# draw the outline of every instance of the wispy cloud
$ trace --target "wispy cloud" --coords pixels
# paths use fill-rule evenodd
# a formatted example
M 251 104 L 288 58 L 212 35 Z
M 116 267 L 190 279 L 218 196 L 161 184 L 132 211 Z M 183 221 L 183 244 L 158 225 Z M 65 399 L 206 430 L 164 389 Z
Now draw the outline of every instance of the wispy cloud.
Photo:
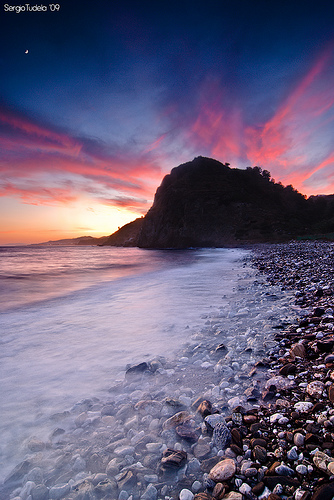
M 148 153 L 139 153 L 130 149 L 104 143 L 95 138 L 77 137 L 48 125 L 42 124 L 22 114 L 3 107 L 0 111 L 0 124 L 2 135 L 0 141 L 2 152 L 0 163 L 0 196 L 19 196 L 24 202 L 40 204 L 54 202 L 66 203 L 72 201 L 82 193 L 101 199 L 101 194 L 109 197 L 116 193 L 126 193 L 144 198 L 152 196 L 152 190 L 143 179 L 150 177 L 158 181 L 161 177 L 160 169 Z M 67 189 L 63 184 L 68 184 Z

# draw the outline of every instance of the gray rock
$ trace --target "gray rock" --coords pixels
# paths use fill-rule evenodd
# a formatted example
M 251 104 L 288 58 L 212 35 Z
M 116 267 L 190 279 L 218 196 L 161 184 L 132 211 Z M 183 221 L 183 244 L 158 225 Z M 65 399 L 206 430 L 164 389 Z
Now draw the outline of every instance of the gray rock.
M 27 481 L 20 493 L 20 496 L 22 500 L 27 500 L 28 496 L 29 497 L 32 490 L 36 485 L 35 484 L 33 481 Z
M 49 497 L 49 490 L 45 485 L 41 484 L 35 486 L 32 491 L 31 494 L 33 500 L 47 500 Z
M 214 446 L 216 446 L 218 450 L 224 450 L 228 447 L 231 442 L 231 438 L 232 438 L 230 430 L 228 428 L 225 423 L 221 422 L 215 425 L 213 433 L 213 442 Z
M 294 476 L 295 474 L 294 470 L 287 466 L 283 464 L 280 465 L 274 468 L 277 475 L 286 476 Z
M 151 484 L 149 484 L 146 489 L 142 496 L 141 497 L 140 496 L 141 500 L 155 500 L 157 499 L 157 495 L 158 493 L 156 488 Z
M 287 458 L 290 460 L 297 460 L 299 455 L 298 454 L 297 450 L 297 446 L 293 446 L 290 450 L 288 450 L 287 454 Z
M 49 499 L 54 500 L 58 500 L 66 496 L 70 491 L 70 486 L 67 482 L 66 484 L 60 485 L 56 485 L 52 487 L 49 491 Z

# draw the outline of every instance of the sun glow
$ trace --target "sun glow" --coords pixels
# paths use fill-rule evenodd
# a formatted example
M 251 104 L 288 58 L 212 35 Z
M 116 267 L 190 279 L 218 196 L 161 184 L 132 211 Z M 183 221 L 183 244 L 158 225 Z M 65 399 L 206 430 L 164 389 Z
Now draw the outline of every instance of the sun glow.
M 87 201 L 77 201 L 70 205 L 50 206 L 30 205 L 11 198 L 1 197 L 0 202 L 0 211 L 4 215 L 0 235 L 0 245 L 12 245 L 38 243 L 89 235 L 95 237 L 105 236 L 113 233 L 121 226 L 141 216 L 143 214 L 121 208 L 117 208 Z

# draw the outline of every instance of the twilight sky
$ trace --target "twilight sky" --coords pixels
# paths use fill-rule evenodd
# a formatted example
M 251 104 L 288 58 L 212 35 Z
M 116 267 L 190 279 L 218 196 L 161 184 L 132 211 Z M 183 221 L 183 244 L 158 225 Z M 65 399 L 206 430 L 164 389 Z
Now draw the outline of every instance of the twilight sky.
M 276 181 L 292 185 L 305 195 L 334 193 L 334 2 L 323 0 L 194 0 L 190 1 L 64 0 L 51 13 L 50 4 L 42 3 L 47 11 L 28 11 L 27 5 L 14 2 L 1 4 L 0 93 L 0 244 L 30 243 L 87 235 L 98 236 L 112 233 L 120 226 L 145 213 L 151 205 L 156 188 L 171 168 L 200 155 L 212 157 L 238 168 L 257 165 L 270 171 Z M 11 11 L 10 6 L 26 6 L 26 12 Z

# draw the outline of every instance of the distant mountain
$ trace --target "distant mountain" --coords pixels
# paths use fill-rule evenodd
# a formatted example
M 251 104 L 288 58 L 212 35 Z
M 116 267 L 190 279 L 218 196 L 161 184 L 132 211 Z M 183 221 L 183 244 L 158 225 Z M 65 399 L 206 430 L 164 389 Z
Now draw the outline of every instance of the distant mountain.
M 170 174 L 165 176 L 155 195 L 154 202 L 144 218 L 138 219 L 124 226 L 105 241 L 102 245 L 135 246 L 147 248 L 225 247 L 258 242 L 277 242 L 300 237 L 315 237 L 334 232 L 334 195 L 326 196 L 313 196 L 307 199 L 290 185 L 286 187 L 272 179 L 269 172 L 256 167 L 244 170 L 232 168 L 213 159 L 198 157 L 173 169 Z
M 89 236 L 81 236 L 83 237 L 79 237 L 71 239 L 64 239 L 52 241 L 45 242 L 37 244 L 38 246 L 42 245 L 43 246 L 63 246 L 90 245 L 101 245 L 110 237 L 106 236 L 96 238 Z M 34 243 L 33 245 L 29 245 L 32 246 L 36 246 Z

